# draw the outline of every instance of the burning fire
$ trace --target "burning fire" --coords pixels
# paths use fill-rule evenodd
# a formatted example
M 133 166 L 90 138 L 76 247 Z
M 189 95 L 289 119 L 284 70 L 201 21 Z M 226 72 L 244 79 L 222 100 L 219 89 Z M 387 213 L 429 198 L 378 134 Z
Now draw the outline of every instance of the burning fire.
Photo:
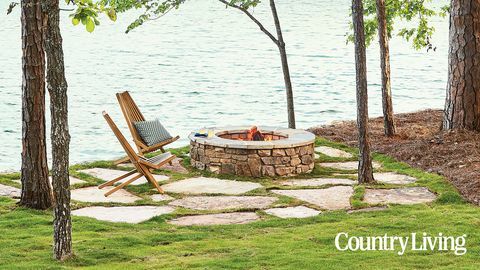
M 248 132 L 247 135 L 247 140 L 252 141 L 270 141 L 272 140 L 272 136 L 271 135 L 263 134 L 258 130 L 257 126 L 252 126 Z

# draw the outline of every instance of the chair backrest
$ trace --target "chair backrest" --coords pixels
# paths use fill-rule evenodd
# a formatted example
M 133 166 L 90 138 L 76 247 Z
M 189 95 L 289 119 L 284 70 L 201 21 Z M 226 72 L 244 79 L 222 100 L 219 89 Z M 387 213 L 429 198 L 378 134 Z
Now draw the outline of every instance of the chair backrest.
M 108 114 L 104 110 L 102 113 L 104 117 L 114 134 L 115 135 L 122 146 L 127 155 L 130 159 L 133 165 L 134 164 L 136 168 L 138 163 L 139 157 L 135 152 L 116 125 Z
M 117 99 L 121 108 L 123 114 L 125 118 L 130 131 L 135 141 L 139 141 L 145 144 L 141 137 L 138 133 L 134 125 L 135 122 L 146 121 L 143 115 L 140 111 L 138 107 L 130 95 L 128 91 L 124 91 L 116 94 Z

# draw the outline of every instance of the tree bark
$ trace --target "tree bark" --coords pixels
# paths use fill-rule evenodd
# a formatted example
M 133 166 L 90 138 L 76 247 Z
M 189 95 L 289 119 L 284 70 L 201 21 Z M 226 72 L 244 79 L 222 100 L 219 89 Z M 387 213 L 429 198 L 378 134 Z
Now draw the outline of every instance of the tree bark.
M 366 52 L 363 12 L 363 7 L 362 0 L 352 0 L 352 11 L 354 34 L 355 53 L 356 73 L 356 88 L 357 110 L 357 119 L 359 146 L 360 155 L 359 159 L 358 176 L 359 183 L 369 183 L 374 182 L 373 174 L 372 161 L 370 150 L 368 119 L 368 104 L 367 81 Z
M 284 75 L 284 79 L 286 91 L 287 101 L 288 120 L 289 128 L 295 129 L 296 127 L 295 117 L 294 104 L 293 90 L 290 75 L 288 63 L 286 50 L 279 19 L 274 0 L 270 0 L 270 6 L 271 8 L 277 35 L 277 45 L 279 49 L 281 59 L 282 69 Z
M 387 30 L 386 11 L 385 0 L 377 0 L 377 12 L 378 28 L 379 38 L 381 67 L 382 83 L 382 103 L 384 122 L 384 133 L 388 136 L 392 136 L 396 134 L 396 129 L 394 119 L 392 99 L 391 92 L 391 79 L 390 72 L 391 74 L 390 64 L 389 43 Z
M 46 209 L 52 206 L 52 196 L 51 189 L 48 178 L 48 171 L 46 147 L 45 122 L 45 58 L 43 45 L 44 39 L 44 17 L 41 8 L 41 0 L 21 0 L 22 50 L 22 71 L 23 75 L 22 82 L 22 157 L 21 174 L 22 190 L 20 204 L 35 209 Z
M 480 131 L 480 1 L 452 0 L 450 10 L 450 32 L 449 37 L 450 41 L 449 56 L 448 80 L 443 125 L 443 129 L 464 129 Z
M 44 10 L 47 21 L 45 45 L 45 49 L 47 57 L 47 86 L 50 96 L 51 124 L 52 158 L 52 177 L 54 197 L 54 220 L 53 224 L 54 230 L 54 258 L 60 260 L 68 259 L 72 254 L 71 221 L 69 169 L 69 146 L 70 138 L 68 124 L 67 82 L 65 77 L 62 38 L 59 26 L 59 0 L 46 0 L 44 6 Z

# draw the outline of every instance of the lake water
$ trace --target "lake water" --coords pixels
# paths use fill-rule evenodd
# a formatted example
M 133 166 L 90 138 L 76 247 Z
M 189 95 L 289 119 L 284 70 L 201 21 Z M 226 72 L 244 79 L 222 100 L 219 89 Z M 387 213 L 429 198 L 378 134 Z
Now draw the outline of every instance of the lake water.
M 115 97 L 116 92 L 129 90 L 147 118 L 159 118 L 173 135 L 178 134 L 183 138 L 173 146 L 187 145 L 186 135 L 192 130 L 205 126 L 237 124 L 283 126 L 287 125 L 284 85 L 278 52 L 274 44 L 244 15 L 213 0 L 193 0 L 160 19 L 146 24 L 129 34 L 123 34 L 126 27 L 136 16 L 132 13 L 119 15 L 118 21 L 113 23 L 102 17 L 102 24 L 92 33 L 87 33 L 82 26 L 73 27 L 69 21 L 68 12 L 64 12 L 62 25 L 69 96 L 71 143 L 71 163 L 110 158 L 122 156 L 122 150 L 100 113 L 105 109 L 121 127 L 126 136 L 130 136 Z M 349 31 L 351 1 L 299 0 L 294 2 L 279 0 L 277 4 L 288 52 L 295 99 L 297 127 L 306 128 L 336 120 L 355 118 L 355 78 L 353 46 L 346 44 L 345 33 Z M 394 38 L 391 43 L 392 87 L 395 112 L 405 112 L 428 108 L 439 108 L 443 106 L 447 75 L 448 19 L 436 19 L 434 24 L 437 30 L 434 41 L 437 48 L 436 52 L 416 51 L 400 38 Z M 0 8 L 0 113 L 0 170 L 19 169 L 21 158 L 21 50 L 19 8 L 9 15 L 5 15 L 9 1 L 0 1 Z M 368 73 L 371 117 L 381 115 L 381 102 L 378 48 L 376 42 L 368 51 Z M 262 3 L 253 13 L 273 32 L 268 3 Z

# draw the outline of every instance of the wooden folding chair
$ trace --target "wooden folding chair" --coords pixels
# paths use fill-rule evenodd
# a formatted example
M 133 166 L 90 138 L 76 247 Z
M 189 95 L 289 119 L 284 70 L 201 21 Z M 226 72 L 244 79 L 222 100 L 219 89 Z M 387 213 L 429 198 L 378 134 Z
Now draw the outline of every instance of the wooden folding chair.
M 107 186 L 111 186 L 117 182 L 131 175 L 137 174 L 130 179 L 113 188 L 113 189 L 105 193 L 106 197 L 119 190 L 143 176 L 145 176 L 148 181 L 153 184 L 160 194 L 165 192 L 163 191 L 151 173 L 152 170 L 161 168 L 161 167 L 175 158 L 177 157 L 169 152 L 163 153 L 157 156 L 148 159 L 135 153 L 135 152 L 108 114 L 104 110 L 103 116 L 127 154 L 127 157 L 135 167 L 135 169 L 125 174 L 103 184 L 99 186 L 99 190 Z
M 140 111 L 138 107 L 130 95 L 128 91 L 124 91 L 116 94 L 116 96 L 128 126 L 133 138 L 133 140 L 138 150 L 138 154 L 142 156 L 145 153 L 154 152 L 152 151 L 160 150 L 165 154 L 164 146 L 165 146 L 179 139 L 179 136 L 172 137 L 157 144 L 149 146 L 143 141 L 141 137 L 138 133 L 135 127 L 134 122 L 145 121 L 145 119 L 143 115 Z M 128 161 L 128 157 L 125 157 L 114 162 L 116 165 L 124 162 Z

